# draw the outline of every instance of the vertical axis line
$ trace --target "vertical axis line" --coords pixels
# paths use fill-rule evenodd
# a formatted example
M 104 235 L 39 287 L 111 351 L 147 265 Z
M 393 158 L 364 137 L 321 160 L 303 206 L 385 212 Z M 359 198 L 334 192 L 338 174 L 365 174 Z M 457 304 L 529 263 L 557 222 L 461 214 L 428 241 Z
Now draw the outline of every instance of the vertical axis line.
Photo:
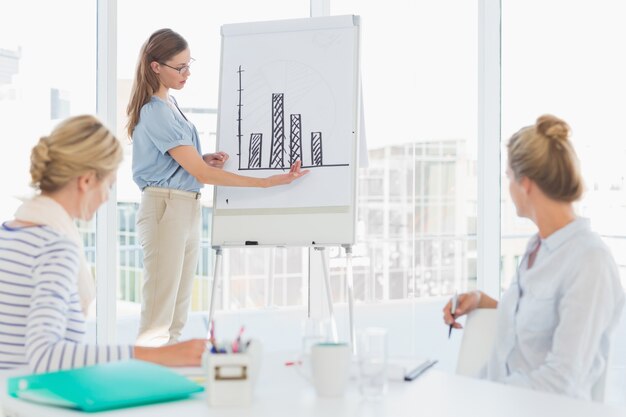
M 242 85 L 241 74 L 243 71 L 240 64 L 238 71 L 238 80 L 239 84 L 238 93 L 238 117 L 237 121 L 238 127 L 238 135 L 237 133 L 238 141 L 238 145 L 239 151 L 238 155 L 239 163 L 239 170 L 241 170 L 241 165 L 242 149 L 241 151 L 242 141 L 241 123 L 242 119 L 241 117 L 242 99 Z

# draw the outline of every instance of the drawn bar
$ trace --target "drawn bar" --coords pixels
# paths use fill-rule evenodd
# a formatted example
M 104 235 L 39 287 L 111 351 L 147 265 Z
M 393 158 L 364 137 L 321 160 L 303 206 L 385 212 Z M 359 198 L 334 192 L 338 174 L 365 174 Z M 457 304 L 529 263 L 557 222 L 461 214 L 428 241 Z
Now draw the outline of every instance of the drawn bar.
M 272 134 L 270 160 L 270 168 L 285 168 L 284 159 L 285 136 L 284 133 L 284 94 L 280 93 L 274 93 L 272 96 Z
M 323 162 L 322 153 L 322 132 L 311 132 L 311 144 L 312 166 L 322 166 Z
M 262 143 L 262 133 L 250 133 L 249 154 L 249 159 L 248 168 L 261 168 Z
M 290 117 L 290 165 L 294 164 L 298 160 L 302 161 L 302 147 L 301 124 L 301 114 L 291 114 Z

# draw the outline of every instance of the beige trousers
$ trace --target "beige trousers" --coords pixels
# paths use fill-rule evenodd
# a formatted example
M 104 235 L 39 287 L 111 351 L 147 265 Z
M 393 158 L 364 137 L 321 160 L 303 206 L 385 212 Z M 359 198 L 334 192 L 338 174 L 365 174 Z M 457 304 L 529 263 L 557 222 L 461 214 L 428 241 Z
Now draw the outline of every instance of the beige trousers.
M 201 204 L 199 198 L 201 194 L 163 188 L 148 187 L 143 191 L 141 204 L 137 216 L 137 228 L 139 240 L 144 252 L 144 276 L 143 280 L 141 318 L 137 344 L 145 346 L 159 346 L 177 342 L 187 319 L 194 279 L 198 261 L 201 227 Z

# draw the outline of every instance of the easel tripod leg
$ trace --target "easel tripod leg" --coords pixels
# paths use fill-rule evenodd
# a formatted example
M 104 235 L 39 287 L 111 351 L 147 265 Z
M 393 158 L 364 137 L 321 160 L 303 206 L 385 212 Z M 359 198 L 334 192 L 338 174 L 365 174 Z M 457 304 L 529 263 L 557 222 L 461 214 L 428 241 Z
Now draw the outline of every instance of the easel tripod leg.
M 222 248 L 219 247 L 215 248 L 216 252 L 215 265 L 210 301 L 208 323 L 209 329 L 209 333 L 213 325 L 214 312 L 215 306 L 215 296 L 217 291 L 218 285 L 218 280 L 220 279 L 220 275 L 222 256 Z
M 348 292 L 349 323 L 350 339 L 351 346 L 353 355 L 357 355 L 356 337 L 355 333 L 354 312 L 354 285 L 353 278 L 352 255 L 352 249 L 351 245 L 342 245 L 346 252 L 346 258 L 347 262 L 346 269 L 346 280 Z
M 338 342 L 338 333 L 336 321 L 334 314 L 333 301 L 331 286 L 330 285 L 329 270 L 324 252 L 324 247 L 316 248 L 316 250 L 320 251 L 325 287 L 330 319 L 331 327 L 331 331 L 332 341 L 336 343 Z

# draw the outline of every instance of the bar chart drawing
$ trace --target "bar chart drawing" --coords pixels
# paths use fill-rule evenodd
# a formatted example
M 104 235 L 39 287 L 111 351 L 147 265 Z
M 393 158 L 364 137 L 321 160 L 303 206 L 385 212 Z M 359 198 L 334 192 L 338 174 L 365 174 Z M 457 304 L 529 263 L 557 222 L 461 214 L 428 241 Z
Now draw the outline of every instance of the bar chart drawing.
M 297 112 L 289 113 L 287 119 L 285 114 L 289 97 L 287 92 L 271 92 L 271 97 L 267 97 L 267 101 L 270 107 L 271 117 L 271 131 L 269 135 L 265 135 L 258 127 L 252 127 L 255 133 L 244 134 L 246 121 L 245 111 L 242 115 L 244 91 L 242 77 L 244 70 L 240 64 L 237 71 L 238 78 L 237 101 L 237 132 L 239 167 L 239 171 L 252 170 L 286 170 L 297 161 L 301 161 L 302 168 L 349 167 L 350 163 L 327 163 L 328 155 L 324 155 L 323 128 L 304 133 L 303 126 L 307 116 Z M 303 137 L 310 135 L 310 143 L 303 143 Z M 269 137 L 269 153 L 264 142 Z M 242 149 L 247 149 L 247 155 L 242 153 Z M 288 128 L 288 137 L 285 135 Z M 292 108 L 298 106 L 293 104 Z M 289 126 L 285 126 L 287 121 Z M 264 151 L 268 154 L 264 156 Z
M 243 23 L 223 26 L 217 96 L 217 118 L 215 128 L 215 150 L 227 154 L 222 169 L 226 172 L 252 178 L 260 185 L 283 184 L 276 187 L 244 187 L 221 185 L 214 188 L 213 203 L 215 217 L 227 231 L 213 236 L 218 244 L 251 241 L 276 243 L 284 228 L 289 229 L 287 244 L 301 242 L 298 231 L 301 223 L 315 222 L 314 231 L 345 231 L 345 224 L 351 224 L 356 215 L 358 170 L 366 154 L 361 108 L 359 57 L 359 19 L 354 16 L 333 16 L 317 19 L 296 19 L 284 21 Z M 346 241 L 329 235 L 314 239 L 306 232 L 304 243 L 329 244 Z M 293 165 L 301 166 L 307 173 L 291 182 L 285 181 Z M 251 220 L 244 225 L 239 219 Z M 204 130 L 212 127 L 203 125 Z

